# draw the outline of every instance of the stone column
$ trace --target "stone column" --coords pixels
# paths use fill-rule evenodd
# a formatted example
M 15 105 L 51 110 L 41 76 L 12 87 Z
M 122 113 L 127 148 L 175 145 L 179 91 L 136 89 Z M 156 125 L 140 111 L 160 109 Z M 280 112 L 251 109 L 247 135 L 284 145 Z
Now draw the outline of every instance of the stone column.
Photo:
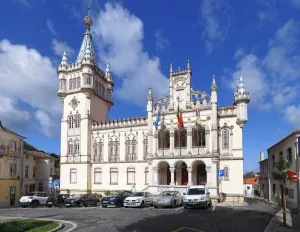
M 213 159 L 215 160 L 212 160 L 211 168 L 210 173 L 211 173 L 210 182 L 210 187 L 213 187 L 210 190 L 211 196 L 216 196 L 218 195 L 218 191 L 217 191 L 219 187 L 218 180 L 219 182 L 217 172 L 218 168 L 217 166 L 219 161 L 217 159 Z
M 153 177 L 152 180 L 152 185 L 158 185 L 158 168 L 156 167 L 152 167 L 152 172 L 153 170 L 152 177 Z
M 205 131 L 206 135 L 206 154 L 210 154 L 210 139 L 209 141 L 210 135 L 210 130 L 209 129 Z
M 188 155 L 192 155 L 191 149 L 192 147 L 192 128 L 188 128 L 187 131 L 187 151 Z
M 175 171 L 175 168 L 174 167 L 170 167 L 169 169 L 171 174 L 171 180 L 170 185 L 175 185 L 174 175 Z
M 174 155 L 174 129 L 170 129 L 170 155 Z
M 192 172 L 193 168 L 192 167 L 188 167 L 187 169 L 188 173 L 188 184 L 189 186 L 193 185 L 192 178 Z
M 152 162 L 150 159 L 148 162 L 148 179 L 149 177 L 148 181 L 148 185 L 151 185 L 149 186 L 153 185 L 153 171 Z
M 207 178 L 207 186 L 211 186 L 212 179 L 213 177 L 211 171 L 211 166 L 207 166 L 206 168 Z
M 153 143 L 153 151 L 154 157 L 157 157 L 158 156 L 157 151 L 158 134 L 156 130 L 154 133 L 154 134 L 153 138 L 154 136 Z

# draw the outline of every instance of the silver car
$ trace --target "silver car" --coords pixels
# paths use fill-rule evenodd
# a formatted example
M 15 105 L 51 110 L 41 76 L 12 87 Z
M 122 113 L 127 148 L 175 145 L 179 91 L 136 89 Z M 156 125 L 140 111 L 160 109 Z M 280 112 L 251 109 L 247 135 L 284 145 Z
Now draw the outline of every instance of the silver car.
M 153 199 L 153 204 L 154 208 L 157 208 L 159 206 L 163 207 L 164 206 L 170 206 L 174 208 L 176 208 L 176 206 L 182 206 L 183 202 L 183 196 L 179 193 L 181 192 L 175 191 L 163 191 L 157 196 L 158 197 Z

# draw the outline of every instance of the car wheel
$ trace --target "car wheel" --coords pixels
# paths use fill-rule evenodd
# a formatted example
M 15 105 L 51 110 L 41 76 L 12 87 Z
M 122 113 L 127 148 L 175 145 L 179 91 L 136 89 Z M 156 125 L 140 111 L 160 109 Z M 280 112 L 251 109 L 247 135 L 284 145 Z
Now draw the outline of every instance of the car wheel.
M 58 203 L 57 207 L 63 207 L 63 204 L 62 203 Z
M 208 202 L 206 200 L 205 208 L 203 209 L 207 210 L 208 208 Z
M 176 208 L 176 201 L 173 201 L 173 203 L 172 207 L 175 208 Z
M 103 208 L 107 208 L 107 205 L 102 205 Z
M 27 208 L 27 206 L 25 205 L 20 206 L 23 208 Z
M 79 203 L 79 207 L 83 207 L 84 205 L 82 201 Z
M 31 207 L 34 208 L 36 208 L 38 206 L 38 202 L 36 201 L 35 201 L 31 203 Z
M 53 206 L 51 205 L 47 205 L 48 208 L 51 208 Z
M 128 208 L 128 206 L 125 206 L 125 208 Z
M 183 200 L 181 200 L 181 202 L 180 206 L 183 206 Z
M 122 202 L 121 201 L 117 201 L 116 206 L 117 207 L 119 208 L 122 207 Z
M 155 205 L 154 204 L 154 208 L 157 208 L 159 206 Z
M 184 209 L 187 209 L 187 206 L 184 206 Z
M 142 200 L 140 207 L 141 208 L 145 207 L 144 206 L 144 202 Z

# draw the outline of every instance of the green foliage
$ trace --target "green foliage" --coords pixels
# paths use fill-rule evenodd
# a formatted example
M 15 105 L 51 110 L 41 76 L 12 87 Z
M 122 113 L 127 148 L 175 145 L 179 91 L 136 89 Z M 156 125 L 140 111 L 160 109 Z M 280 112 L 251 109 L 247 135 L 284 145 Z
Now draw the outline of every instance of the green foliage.
M 112 192 L 109 190 L 107 190 L 104 192 L 105 196 L 109 196 Z
M 94 193 L 96 194 L 98 198 L 102 198 L 102 194 L 100 193 Z
M 273 179 L 277 180 L 281 182 L 282 182 L 286 180 L 286 175 L 288 171 L 289 173 L 291 166 L 291 162 L 284 159 L 282 155 L 281 154 L 279 161 L 275 163 L 275 167 L 277 168 L 277 172 L 273 172 L 272 175 Z
M 10 220 L 3 222 L 0 223 L 0 231 L 3 232 L 29 232 L 46 232 L 51 230 L 57 227 L 58 225 L 58 223 L 53 221 L 37 220 L 28 219 L 24 220 L 20 220 L 16 219 L 18 220 Z
M 243 175 L 244 179 L 252 177 L 256 176 L 255 175 L 255 173 L 251 171 L 252 172 L 248 172 Z
M 90 189 L 88 191 L 87 189 L 87 194 L 91 194 L 92 193 Z

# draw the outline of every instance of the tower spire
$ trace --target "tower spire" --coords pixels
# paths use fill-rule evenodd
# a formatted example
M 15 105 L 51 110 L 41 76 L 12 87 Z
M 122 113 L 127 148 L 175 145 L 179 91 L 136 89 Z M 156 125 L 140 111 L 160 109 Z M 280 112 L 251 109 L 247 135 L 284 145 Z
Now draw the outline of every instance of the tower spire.
M 244 85 L 243 81 L 243 77 L 241 73 L 240 76 L 238 80 L 237 91 L 239 93 L 244 93 L 246 91 Z
M 68 64 L 67 52 L 66 45 L 66 41 L 64 44 L 64 51 L 61 63 L 61 65 L 67 66 Z
M 106 68 L 106 72 L 105 77 L 109 77 L 110 75 L 110 68 L 109 59 L 109 55 L 107 58 Z
M 90 32 L 90 29 L 93 23 L 91 17 L 89 16 L 90 12 L 90 10 L 88 7 L 88 15 L 84 17 L 84 23 L 86 27 L 86 32 L 84 33 L 84 37 L 77 57 L 77 61 L 75 62 L 80 62 L 85 58 L 92 60 L 92 62 L 96 65 L 97 65 L 96 54 L 95 56 L 94 48 L 92 42 L 92 36 Z
M 217 87 L 215 78 L 216 78 L 214 74 L 212 77 L 212 80 L 211 91 L 217 91 Z

